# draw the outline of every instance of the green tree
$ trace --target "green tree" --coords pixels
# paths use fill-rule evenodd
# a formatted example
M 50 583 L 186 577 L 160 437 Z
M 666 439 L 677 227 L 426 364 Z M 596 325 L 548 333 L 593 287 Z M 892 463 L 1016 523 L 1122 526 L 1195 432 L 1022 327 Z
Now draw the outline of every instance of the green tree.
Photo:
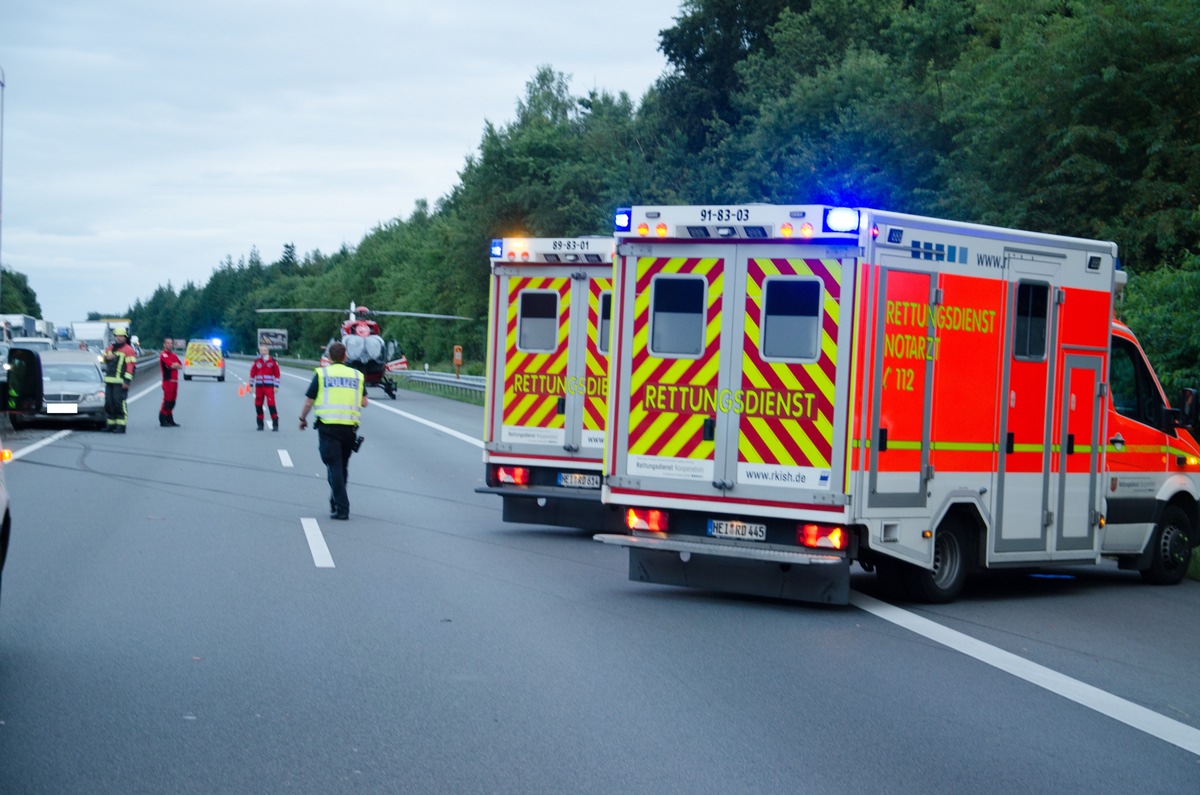
M 0 271 L 0 312 L 7 314 L 22 314 L 41 319 L 42 311 L 35 292 L 29 285 L 27 277 L 24 273 L 15 271 L 8 267 L 2 267 Z

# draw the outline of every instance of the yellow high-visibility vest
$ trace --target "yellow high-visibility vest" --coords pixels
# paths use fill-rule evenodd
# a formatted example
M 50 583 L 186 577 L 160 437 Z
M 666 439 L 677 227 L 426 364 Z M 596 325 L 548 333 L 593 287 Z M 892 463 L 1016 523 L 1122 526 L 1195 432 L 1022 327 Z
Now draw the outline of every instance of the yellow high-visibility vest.
M 314 414 L 324 425 L 358 425 L 361 412 L 361 403 L 365 388 L 363 374 L 339 362 L 326 367 L 317 368 L 318 386 L 317 395 L 314 401 Z

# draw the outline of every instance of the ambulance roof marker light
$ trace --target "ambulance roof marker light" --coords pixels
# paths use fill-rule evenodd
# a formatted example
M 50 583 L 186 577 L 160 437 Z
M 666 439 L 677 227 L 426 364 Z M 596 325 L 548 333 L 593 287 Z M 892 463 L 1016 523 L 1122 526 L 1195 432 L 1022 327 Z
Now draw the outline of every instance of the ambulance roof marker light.
M 616 210 L 614 217 L 614 230 L 617 232 L 630 232 L 632 223 L 632 209 L 623 207 Z
M 814 229 L 812 223 L 806 222 L 801 225 L 799 232 L 801 238 L 808 239 L 814 237 Z
M 643 237 L 649 235 L 649 226 L 647 223 L 643 222 L 638 225 L 637 230 L 638 235 Z
M 668 225 L 664 223 L 660 223 L 656 225 L 655 232 L 658 237 L 666 237 L 668 234 Z
M 793 225 L 790 223 L 783 223 L 780 228 L 780 233 L 781 237 L 787 239 L 792 237 L 794 233 Z

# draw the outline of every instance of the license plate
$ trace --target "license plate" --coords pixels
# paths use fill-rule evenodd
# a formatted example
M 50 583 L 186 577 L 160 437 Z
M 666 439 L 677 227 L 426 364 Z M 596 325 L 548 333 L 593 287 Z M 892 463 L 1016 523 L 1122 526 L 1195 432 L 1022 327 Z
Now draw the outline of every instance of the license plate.
M 715 537 L 742 540 L 762 541 L 766 539 L 766 528 L 764 524 L 749 523 L 733 520 L 708 520 L 708 535 Z
M 600 489 L 600 476 L 595 474 L 567 473 L 560 473 L 558 476 L 558 484 L 564 487 L 594 489 Z
M 74 403 L 47 403 L 46 410 L 46 414 L 78 414 L 78 405 Z

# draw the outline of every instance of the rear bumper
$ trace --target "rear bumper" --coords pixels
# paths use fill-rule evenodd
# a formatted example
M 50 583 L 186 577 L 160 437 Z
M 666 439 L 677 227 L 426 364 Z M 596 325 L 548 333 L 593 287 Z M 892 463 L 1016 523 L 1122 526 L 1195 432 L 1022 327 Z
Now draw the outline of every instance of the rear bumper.
M 501 496 L 503 500 L 502 520 L 509 523 L 536 524 L 576 528 L 592 532 L 615 531 L 622 527 L 620 512 L 601 503 L 599 490 L 584 490 L 555 487 L 494 487 L 482 486 L 475 489 L 476 493 L 493 494 Z
M 693 540 L 680 538 L 601 534 L 594 537 L 597 541 L 629 548 L 629 580 L 801 601 L 843 605 L 848 603 L 849 587 L 849 559 L 845 556 L 802 550 L 754 547 L 717 541 Z

